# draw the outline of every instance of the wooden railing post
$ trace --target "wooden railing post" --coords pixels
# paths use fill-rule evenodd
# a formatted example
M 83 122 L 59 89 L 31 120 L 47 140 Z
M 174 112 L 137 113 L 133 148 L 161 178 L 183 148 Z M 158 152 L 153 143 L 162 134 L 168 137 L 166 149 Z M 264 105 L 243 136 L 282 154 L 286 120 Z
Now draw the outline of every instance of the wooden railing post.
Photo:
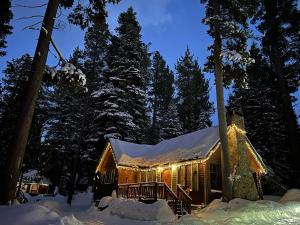
M 159 183 L 155 182 L 154 190 L 155 200 L 156 201 L 158 197 L 158 184 Z

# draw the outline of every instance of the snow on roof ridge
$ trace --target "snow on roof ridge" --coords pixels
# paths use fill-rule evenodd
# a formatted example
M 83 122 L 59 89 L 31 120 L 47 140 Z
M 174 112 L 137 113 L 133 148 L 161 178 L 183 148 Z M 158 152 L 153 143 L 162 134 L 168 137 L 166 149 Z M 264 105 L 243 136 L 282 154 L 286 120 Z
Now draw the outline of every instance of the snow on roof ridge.
M 177 139 L 184 136 L 190 136 L 191 134 L 198 133 L 198 132 L 214 128 L 217 128 L 218 126 L 219 125 L 214 125 L 216 126 L 213 126 L 201 129 L 191 132 L 184 134 L 181 135 L 173 138 L 167 139 L 165 139 L 160 142 L 155 145 L 157 145 L 162 142 L 169 141 L 174 140 L 172 139 Z
M 212 148 L 218 142 L 219 138 L 218 126 L 215 126 L 203 129 L 202 129 L 189 133 L 173 138 L 162 141 L 155 145 L 139 144 L 134 143 L 112 138 L 109 139 L 116 157 L 118 164 L 130 166 L 136 166 L 140 165 L 145 166 L 149 166 L 162 163 L 180 161 L 193 159 L 198 158 L 204 158 Z

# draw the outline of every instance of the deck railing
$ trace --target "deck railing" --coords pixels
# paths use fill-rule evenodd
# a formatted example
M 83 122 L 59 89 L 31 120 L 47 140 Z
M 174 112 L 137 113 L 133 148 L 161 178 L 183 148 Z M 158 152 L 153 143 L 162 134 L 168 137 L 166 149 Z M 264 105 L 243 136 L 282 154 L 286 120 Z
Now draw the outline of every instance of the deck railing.
M 185 211 L 190 214 L 191 212 L 191 204 L 192 200 L 190 196 L 178 185 L 176 194 L 172 191 L 166 183 L 160 182 L 143 182 L 139 183 L 118 184 L 118 196 L 126 198 L 133 198 L 138 199 L 142 201 L 155 201 L 158 199 L 165 199 L 168 203 L 171 209 L 177 214 L 181 213 L 181 214 Z
M 178 198 L 181 202 L 183 208 L 190 214 L 191 212 L 191 208 L 192 198 L 184 191 L 182 187 L 178 184 L 177 187 L 177 196 Z

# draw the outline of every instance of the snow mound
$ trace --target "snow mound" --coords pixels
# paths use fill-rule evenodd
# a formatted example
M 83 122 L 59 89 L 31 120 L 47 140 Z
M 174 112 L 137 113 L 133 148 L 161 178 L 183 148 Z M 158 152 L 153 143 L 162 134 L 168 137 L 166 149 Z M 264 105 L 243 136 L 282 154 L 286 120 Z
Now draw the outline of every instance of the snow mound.
M 200 220 L 195 216 L 191 215 L 188 215 L 181 217 L 178 222 L 177 225 L 210 225 Z
M 109 205 L 113 199 L 111 196 L 105 196 L 107 197 L 103 197 L 100 201 L 98 207 L 99 209 L 103 209 L 109 206 Z
M 201 210 L 201 212 L 205 212 L 206 213 L 225 210 L 228 208 L 228 203 L 222 202 L 221 199 L 214 199 L 208 206 Z
M 104 211 L 109 210 L 112 215 L 116 215 L 122 218 L 133 219 L 131 220 L 150 221 L 154 221 L 169 222 L 173 221 L 177 218 L 176 217 L 173 212 L 169 207 L 166 201 L 164 200 L 159 200 L 152 204 L 148 204 L 142 203 L 136 200 L 129 199 L 125 199 L 119 198 L 121 199 L 116 199 L 112 200 L 110 206 Z
M 246 200 L 244 199 L 236 198 L 232 200 L 228 203 L 228 206 L 229 210 L 241 210 L 245 208 L 253 207 L 255 204 L 255 202 L 253 201 Z
M 300 202 L 300 189 L 291 189 L 287 191 L 282 197 L 279 201 L 280 203 L 284 203 L 296 201 Z
M 70 215 L 72 216 L 67 216 L 63 217 L 60 219 L 61 225 L 84 225 L 84 223 L 83 223 L 77 219 L 76 219 L 74 215 Z
M 222 202 L 219 198 L 215 200 L 205 208 L 201 210 L 193 212 L 194 216 L 185 216 L 180 219 L 178 225 L 194 225 L 198 224 L 213 225 L 248 225 L 252 224 L 259 225 L 300 225 L 300 202 L 287 202 L 283 204 L 277 202 L 265 200 L 254 201 L 250 201 L 236 198 L 227 203 Z M 295 197 L 297 192 L 292 190 L 291 196 Z
M 1 206 L 0 209 L 0 214 L 1 224 L 6 225 L 45 225 L 53 224 L 58 225 L 65 225 L 61 223 L 59 215 L 56 213 L 51 211 L 45 207 L 35 204 L 22 204 L 24 205 L 5 206 Z

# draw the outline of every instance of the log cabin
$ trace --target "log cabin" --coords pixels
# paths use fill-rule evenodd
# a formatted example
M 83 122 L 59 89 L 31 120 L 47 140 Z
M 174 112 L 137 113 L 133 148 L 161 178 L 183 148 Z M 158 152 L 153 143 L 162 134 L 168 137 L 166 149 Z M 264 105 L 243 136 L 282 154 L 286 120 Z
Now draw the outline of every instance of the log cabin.
M 121 196 L 122 188 L 127 187 L 127 198 L 130 185 L 134 188 L 138 185 L 149 184 L 163 184 L 173 192 L 174 196 L 179 194 L 178 189 L 182 191 L 191 199 L 191 203 L 206 205 L 216 198 L 220 198 L 222 194 L 222 158 L 218 126 L 214 126 L 163 141 L 155 145 L 137 144 L 115 139 L 109 139 L 100 159 L 96 169 L 96 175 L 94 181 L 94 196 L 97 200 L 106 195 L 111 195 L 113 190 L 119 191 Z M 239 146 L 244 145 L 247 152 L 247 163 L 252 173 L 259 191 L 261 192 L 260 177 L 268 171 L 265 164 L 248 139 L 245 132 L 243 118 L 237 114 L 233 114 L 228 120 L 230 123 L 227 130 L 230 152 L 231 161 L 232 163 L 238 160 L 237 154 Z M 141 194 L 139 189 L 137 195 Z

